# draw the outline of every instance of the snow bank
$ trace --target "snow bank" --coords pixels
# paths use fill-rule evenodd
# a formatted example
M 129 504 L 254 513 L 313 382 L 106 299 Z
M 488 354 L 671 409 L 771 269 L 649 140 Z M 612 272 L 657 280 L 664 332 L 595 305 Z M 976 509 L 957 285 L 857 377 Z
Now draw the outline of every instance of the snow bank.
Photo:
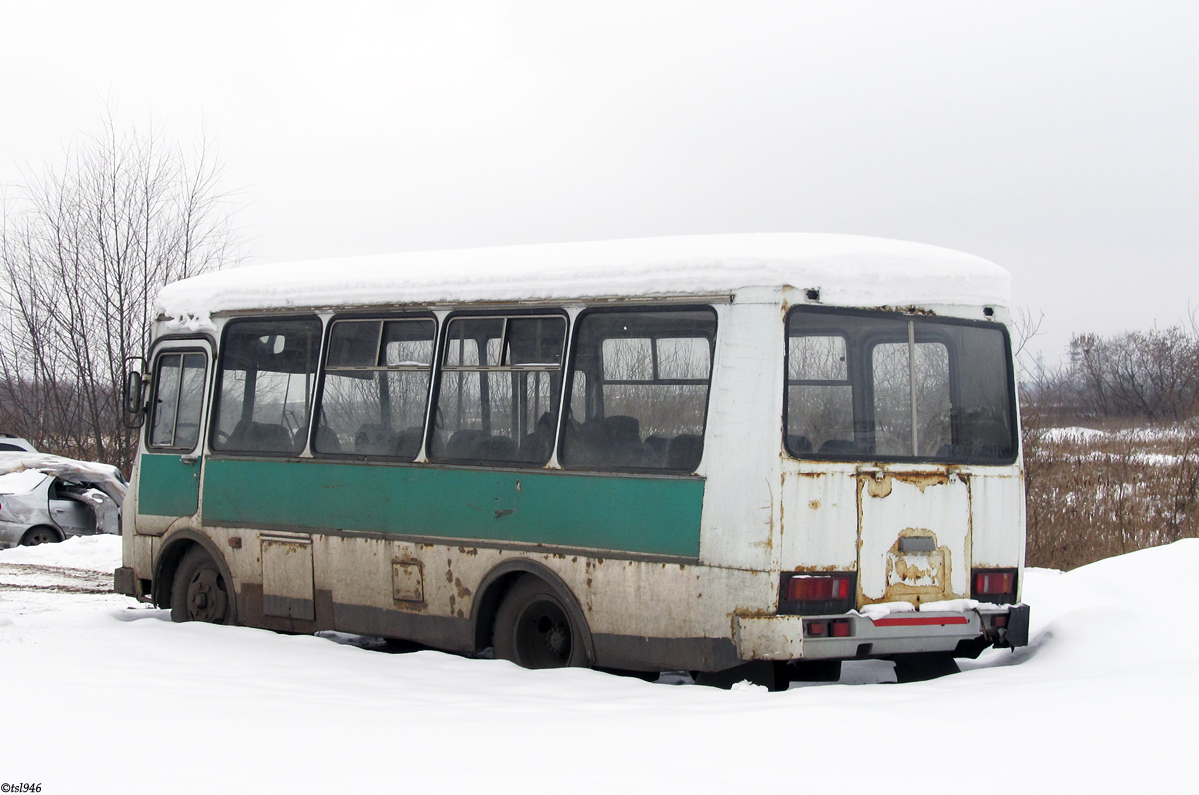
M 110 573 L 121 565 L 122 541 L 120 535 L 103 534 L 92 536 L 75 536 L 58 543 L 44 544 L 36 546 L 16 547 L 0 550 L 0 564 L 26 564 L 105 571 Z
M 162 790 L 177 793 L 243 792 L 300 793 L 389 789 L 522 792 L 553 786 L 580 793 L 769 791 L 800 788 L 890 793 L 918 774 L 914 787 L 1021 793 L 1125 792 L 1143 789 L 1147 781 L 1189 780 L 1198 692 L 1199 640 L 1189 619 L 1199 567 L 1199 541 L 1185 541 L 1062 572 L 1034 569 L 1026 572 L 1025 598 L 1032 606 L 1033 646 L 1020 651 L 989 651 L 959 674 L 930 682 L 886 685 L 887 662 L 852 663 L 847 684 L 794 686 L 787 693 L 652 684 L 585 670 L 526 671 L 502 661 L 466 659 L 430 651 L 388 655 L 312 636 L 291 636 L 244 628 L 170 623 L 167 615 L 118 596 L 33 595 L 57 609 L 23 613 L 0 591 L 0 656 L 13 683 L 0 697 L 8 727 L 0 779 L 40 782 L 48 792 Z
M 212 312 L 256 308 L 320 307 L 353 304 L 430 304 L 455 301 L 486 300 L 500 301 L 595 298 L 616 295 L 724 294 L 752 286 L 820 288 L 822 304 L 887 306 L 968 304 L 1006 306 L 1010 289 L 1010 274 L 984 259 L 928 245 L 843 235 L 781 234 L 746 234 L 680 237 L 424 252 L 252 266 L 198 276 L 166 286 L 158 297 L 158 310 L 180 328 L 195 330 L 209 326 Z
M 1100 430 L 1083 427 L 1064 427 L 1062 428 L 1051 428 L 1044 431 L 1043 440 L 1050 442 L 1079 442 L 1092 440 L 1107 436 L 1107 432 Z

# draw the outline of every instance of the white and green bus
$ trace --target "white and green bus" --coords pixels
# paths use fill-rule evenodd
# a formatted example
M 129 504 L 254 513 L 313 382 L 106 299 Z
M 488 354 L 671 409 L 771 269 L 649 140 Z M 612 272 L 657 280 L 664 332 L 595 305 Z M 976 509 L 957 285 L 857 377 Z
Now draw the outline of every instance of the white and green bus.
M 397 639 L 464 654 L 491 654 L 528 667 L 589 666 L 644 672 L 688 669 L 709 682 L 745 678 L 779 687 L 796 678 L 834 678 L 845 660 L 890 659 L 907 679 L 956 669 L 954 658 L 1027 643 L 1028 609 L 1019 602 L 1025 536 L 1022 472 L 1007 304 L 1010 277 L 994 264 L 936 247 L 857 237 L 791 234 L 712 236 L 432 252 L 248 267 L 191 278 L 164 288 L 148 360 L 128 379 L 127 410 L 145 426 L 126 506 L 118 591 L 172 610 L 171 617 L 297 632 L 332 630 Z

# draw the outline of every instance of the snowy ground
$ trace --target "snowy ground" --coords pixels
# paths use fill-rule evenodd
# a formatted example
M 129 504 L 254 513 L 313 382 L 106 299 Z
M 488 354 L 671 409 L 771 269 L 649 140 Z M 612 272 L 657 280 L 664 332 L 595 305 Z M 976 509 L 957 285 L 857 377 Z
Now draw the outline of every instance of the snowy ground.
M 171 623 L 167 614 L 106 591 L 119 560 L 119 537 L 99 537 L 0 552 L 0 668 L 8 677 L 0 699 L 0 783 L 42 783 L 42 793 L 197 792 L 714 792 L 776 793 L 834 788 L 839 792 L 1108 792 L 1188 790 L 1199 706 L 1199 642 L 1194 614 L 1199 539 L 1107 560 L 1070 572 L 1029 570 L 1024 597 L 1033 607 L 1033 645 L 1021 652 L 990 652 L 955 676 L 931 682 L 893 685 L 888 663 L 854 663 L 841 684 L 796 686 L 782 694 L 743 685 L 728 692 L 691 685 L 652 684 L 583 670 L 525 671 L 502 661 L 473 660 L 432 652 L 389 654 L 357 647 L 346 636 L 288 636 L 252 629 Z

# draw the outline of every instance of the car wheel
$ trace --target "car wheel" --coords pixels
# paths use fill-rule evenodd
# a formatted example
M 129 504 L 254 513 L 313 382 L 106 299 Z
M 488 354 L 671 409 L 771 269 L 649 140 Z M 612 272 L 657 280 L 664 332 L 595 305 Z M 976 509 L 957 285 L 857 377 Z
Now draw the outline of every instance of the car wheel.
M 569 612 L 554 589 L 538 578 L 524 575 L 509 591 L 496 615 L 493 640 L 495 656 L 528 668 L 536 669 L 586 665 L 586 656 L 581 629 L 572 622 Z
M 42 526 L 30 528 L 22 537 L 20 541 L 20 545 L 25 546 L 34 546 L 46 543 L 57 543 L 62 541 L 63 537 L 58 531 L 53 528 Z
M 195 546 L 185 554 L 178 567 L 172 584 L 171 601 L 171 619 L 176 622 L 199 621 L 218 624 L 232 624 L 234 614 L 232 596 L 229 585 L 217 564 L 202 548 Z

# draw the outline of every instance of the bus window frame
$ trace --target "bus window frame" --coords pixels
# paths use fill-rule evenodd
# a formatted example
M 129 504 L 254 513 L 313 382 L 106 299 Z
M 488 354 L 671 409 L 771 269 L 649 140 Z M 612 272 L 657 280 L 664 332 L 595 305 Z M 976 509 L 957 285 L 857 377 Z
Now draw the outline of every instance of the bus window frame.
M 431 380 L 423 444 L 424 458 L 429 464 L 507 469 L 547 469 L 557 460 L 557 446 L 563 414 L 562 410 L 568 366 L 568 359 L 573 336 L 574 322 L 569 312 L 560 303 L 543 306 L 483 309 L 467 305 L 457 306 L 441 318 L 437 336 L 433 376 Z M 491 318 L 507 319 L 542 318 L 554 318 L 563 320 L 563 341 L 560 360 L 557 370 L 563 380 L 558 384 L 556 416 L 552 430 L 550 451 L 544 461 L 534 462 L 462 458 L 434 455 L 434 434 L 438 432 L 436 416 L 440 409 L 439 404 L 443 376 L 448 372 L 554 372 L 553 368 L 524 365 L 503 365 L 509 330 L 506 323 L 501 333 L 498 365 L 454 365 L 447 371 L 444 362 L 449 343 L 449 332 L 454 320 L 485 319 Z
M 209 384 L 211 366 L 215 357 L 208 348 L 203 347 L 197 343 L 206 342 L 211 346 L 211 340 L 193 337 L 175 338 L 165 337 L 158 341 L 150 369 L 153 387 L 149 399 L 149 409 L 143 431 L 144 446 L 147 452 L 158 453 L 192 453 L 203 445 L 207 437 L 206 428 L 208 421 L 205 410 L 209 402 L 206 394 Z M 162 358 L 167 355 L 183 355 L 199 353 L 204 357 L 204 379 L 200 401 L 200 414 L 196 440 L 191 446 L 171 445 L 167 446 L 152 444 L 154 420 L 157 415 L 157 400 L 160 388 L 160 366 Z M 175 417 L 173 439 L 177 437 L 178 407 L 177 403 Z M 189 345 L 174 347 L 171 342 L 191 343 Z
M 822 462 L 840 461 L 985 466 L 1011 466 L 1020 456 L 1019 416 L 1015 385 L 1015 370 L 1010 333 L 1006 325 L 995 321 L 846 307 L 797 305 L 789 308 L 783 318 L 783 407 L 781 428 L 783 448 L 790 458 L 801 461 Z M 791 317 L 798 313 L 843 317 L 912 322 L 914 342 L 929 341 L 930 334 L 921 340 L 921 324 L 932 328 L 957 326 L 996 330 L 1001 334 L 1008 377 L 1005 387 L 1010 428 L 1011 456 L 979 459 L 966 456 L 908 455 L 899 456 L 873 453 L 798 451 L 792 449 L 788 427 L 791 379 L 789 369 L 789 346 Z M 860 415 L 861 406 L 869 405 L 872 422 L 874 411 L 874 380 L 866 377 L 872 368 L 865 361 L 880 343 L 894 342 L 888 335 L 873 335 L 877 340 L 866 339 L 858 350 L 846 343 L 847 376 L 854 389 L 852 400 L 854 437 L 868 420 Z M 959 379 L 950 377 L 949 384 L 951 402 L 957 403 L 960 386 Z M 954 346 L 946 345 L 950 374 L 957 368 Z
M 339 460 L 364 461 L 378 461 L 393 464 L 409 464 L 425 462 L 431 411 L 441 348 L 442 327 L 446 324 L 434 311 L 422 310 L 387 312 L 348 312 L 335 314 L 325 319 L 321 351 L 307 446 L 313 458 Z M 399 320 L 426 320 L 434 323 L 432 361 L 428 369 L 429 381 L 426 391 L 420 447 L 414 457 L 395 456 L 361 453 L 351 451 L 323 452 L 316 450 L 315 441 L 320 413 L 324 399 L 328 357 L 331 346 L 333 328 L 336 323 L 342 321 L 379 321 L 381 335 L 386 323 Z M 378 366 L 371 368 L 353 368 L 365 371 L 417 371 L 416 368 L 406 368 Z M 376 356 L 380 355 L 382 350 L 376 349 Z
M 587 316 L 598 314 L 623 314 L 661 312 L 706 312 L 712 316 L 711 337 L 709 344 L 710 354 L 701 435 L 704 451 L 708 442 L 708 420 L 711 408 L 713 382 L 718 366 L 716 354 L 720 330 L 720 312 L 710 303 L 639 302 L 627 305 L 587 306 L 574 316 L 570 335 L 566 374 L 563 381 L 562 407 L 568 407 L 574 399 L 573 388 L 574 375 L 577 370 L 577 357 L 581 324 Z M 567 420 L 561 408 L 555 445 L 555 458 L 564 471 L 584 473 L 683 476 L 694 475 L 694 468 L 639 467 L 633 466 L 609 466 L 601 468 L 589 465 L 566 465 L 561 456 L 565 442 Z M 587 370 L 582 370 L 585 384 L 584 404 L 589 414 L 597 392 L 601 392 L 606 382 L 603 378 L 595 379 Z M 667 379 L 676 382 L 685 381 L 692 384 L 693 379 Z M 636 381 L 640 384 L 664 383 L 651 381 Z M 602 368 L 602 350 L 598 361 Z
M 208 428 L 205 436 L 210 454 L 216 457 L 273 458 L 297 459 L 309 448 L 309 442 L 312 433 L 317 384 L 320 373 L 320 365 L 323 358 L 327 325 L 319 314 L 309 313 L 279 315 L 241 315 L 229 318 L 221 330 L 219 345 L 214 354 L 215 364 L 211 400 L 209 405 Z M 223 378 L 225 371 L 225 350 L 230 329 L 242 324 L 258 322 L 285 322 L 290 321 L 316 321 L 319 328 L 316 367 L 312 375 L 312 393 L 308 396 L 309 408 L 304 438 L 306 443 L 297 451 L 245 450 L 219 449 L 216 445 L 219 428 L 219 417 Z

